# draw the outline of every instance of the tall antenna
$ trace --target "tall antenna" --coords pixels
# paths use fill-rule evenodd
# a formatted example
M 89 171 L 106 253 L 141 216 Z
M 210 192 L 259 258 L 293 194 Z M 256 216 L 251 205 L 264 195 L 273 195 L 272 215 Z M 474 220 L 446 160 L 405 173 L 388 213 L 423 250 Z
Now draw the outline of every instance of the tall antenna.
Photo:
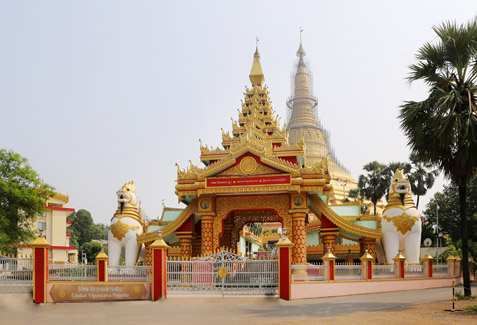
M 301 26 L 300 27 L 300 43 L 302 43 L 302 34 L 303 30 Z

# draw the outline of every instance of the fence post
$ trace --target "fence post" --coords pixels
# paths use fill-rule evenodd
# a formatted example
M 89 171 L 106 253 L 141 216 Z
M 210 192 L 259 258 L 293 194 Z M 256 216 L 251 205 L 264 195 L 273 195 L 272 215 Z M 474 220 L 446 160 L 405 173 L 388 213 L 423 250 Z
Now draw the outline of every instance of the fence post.
M 279 275 L 278 273 L 279 281 L 279 298 L 286 300 L 291 300 L 291 287 L 292 277 L 291 273 L 292 253 L 292 249 L 293 243 L 286 237 L 281 237 L 276 245 L 278 247 L 279 267 Z
M 152 272 L 151 295 L 152 301 L 156 301 L 162 298 L 166 298 L 167 294 L 167 250 L 169 247 L 164 241 L 160 235 L 159 239 L 155 240 L 149 247 L 152 251 Z
M 458 256 L 456 256 L 455 261 L 456 277 L 460 277 L 462 274 L 462 270 L 461 266 L 462 266 L 461 262 L 461 258 Z
M 405 277 L 405 268 L 404 264 L 406 259 L 407 258 L 403 255 L 399 249 L 398 253 L 393 259 L 395 263 L 395 273 L 397 278 L 404 279 Z
M 372 268 L 374 261 L 374 257 L 370 254 L 369 254 L 368 250 L 364 250 L 366 251 L 360 259 L 362 264 L 362 278 L 368 280 L 372 280 L 372 272 L 373 268 Z
M 326 248 L 328 249 L 327 253 L 322 257 L 323 263 L 325 266 L 325 280 L 328 281 L 334 281 L 335 275 L 335 262 L 336 258 L 331 251 L 331 247 Z
M 46 302 L 46 284 L 48 280 L 48 249 L 51 245 L 48 243 L 44 237 L 39 236 L 35 240 L 31 245 L 33 250 L 33 302 L 38 304 Z
M 446 259 L 449 269 L 450 277 L 454 277 L 456 276 L 455 271 L 455 262 L 456 258 L 452 255 L 451 255 Z
M 97 281 L 100 282 L 108 282 L 108 261 L 109 257 L 106 255 L 104 251 L 102 251 L 96 256 L 97 266 Z
M 425 276 L 431 278 L 433 277 L 433 258 L 428 252 L 424 257 L 422 260 L 423 260 L 423 264 L 424 272 Z

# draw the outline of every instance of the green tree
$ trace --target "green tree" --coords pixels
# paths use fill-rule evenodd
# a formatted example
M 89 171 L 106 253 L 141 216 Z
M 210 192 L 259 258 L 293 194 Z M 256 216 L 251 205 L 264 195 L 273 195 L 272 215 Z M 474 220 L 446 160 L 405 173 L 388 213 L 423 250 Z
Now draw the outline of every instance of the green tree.
M 367 175 L 360 175 L 359 177 L 358 186 L 360 190 L 360 195 L 365 198 L 370 200 L 373 204 L 374 208 L 374 215 L 376 215 L 376 205 L 379 200 L 385 195 L 389 184 L 389 179 L 386 165 L 380 164 L 376 160 L 365 165 L 363 169 L 368 172 Z
M 74 213 L 69 216 L 69 220 L 73 224 L 69 228 L 71 234 L 73 239 L 77 242 L 80 247 L 85 243 L 90 242 L 93 238 L 94 223 L 90 212 L 84 209 L 81 209 Z
M 350 189 L 348 193 L 348 198 L 352 199 L 356 202 L 360 202 L 361 203 L 360 208 L 361 214 L 367 214 L 369 209 L 368 204 L 367 206 L 364 202 L 364 198 L 360 195 L 360 189 L 358 188 L 353 188 L 355 189 Z
M 452 242 L 457 243 L 461 238 L 459 195 L 457 185 L 452 183 L 449 185 L 445 186 L 442 192 L 435 193 L 432 199 L 431 199 L 422 213 L 423 223 L 428 222 L 430 226 L 435 226 L 437 223 L 437 218 L 436 207 L 439 206 L 439 210 L 438 214 L 439 218 L 439 231 L 445 235 L 449 235 Z M 469 240 L 477 243 L 477 176 L 474 176 L 468 186 L 467 196 L 466 201 L 469 202 L 468 207 L 466 211 L 467 215 Z
M 412 193 L 417 196 L 417 200 L 416 207 L 419 208 L 419 202 L 420 196 L 424 196 L 427 192 L 433 185 L 436 177 L 439 173 L 438 169 L 433 169 L 432 163 L 427 163 L 421 162 L 416 154 L 412 153 L 409 158 L 411 162 L 412 167 L 411 172 L 408 176 L 410 182 L 411 188 Z
M 46 184 L 43 184 L 39 176 L 32 168 L 29 164 L 27 159 L 16 153 L 10 150 L 0 149 L 0 250 L 12 252 L 16 249 L 11 245 L 29 243 L 34 237 L 35 233 L 33 224 L 36 219 L 41 213 L 46 204 L 48 198 L 54 195 L 53 188 Z
M 91 264 L 95 263 L 96 260 L 95 259 L 101 250 L 101 244 L 97 242 L 87 242 L 82 245 L 84 252 L 85 250 L 87 261 L 88 259 L 88 263 Z
M 458 186 L 460 206 L 460 216 L 463 262 L 464 294 L 467 296 L 471 295 L 470 279 L 468 263 L 467 202 L 467 184 L 477 170 L 477 105 L 476 101 L 477 83 L 477 17 L 465 24 L 458 24 L 454 22 L 446 22 L 432 28 L 438 36 L 435 44 L 427 43 L 418 50 L 417 58 L 418 63 L 410 66 L 411 71 L 408 78 L 409 82 L 421 80 L 430 87 L 428 98 L 419 102 L 409 101 L 402 105 L 400 112 L 401 127 L 405 134 L 412 151 L 421 161 L 435 165 Z

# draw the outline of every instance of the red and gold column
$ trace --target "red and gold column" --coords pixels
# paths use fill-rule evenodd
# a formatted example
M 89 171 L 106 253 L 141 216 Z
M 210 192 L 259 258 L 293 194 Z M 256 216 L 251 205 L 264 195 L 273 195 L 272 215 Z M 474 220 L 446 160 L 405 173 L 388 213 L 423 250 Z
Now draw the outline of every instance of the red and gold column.
M 109 257 L 104 253 L 106 252 L 102 251 L 96 256 L 97 266 L 97 281 L 100 282 L 107 282 L 108 280 L 108 263 Z
M 362 276 L 363 280 L 372 280 L 372 274 L 373 268 L 374 258 L 367 250 L 360 259 L 362 264 Z
M 363 255 L 365 254 L 366 250 L 367 250 L 369 254 L 376 258 L 376 239 L 364 237 L 359 239 L 360 249 L 360 254 Z
M 330 248 L 331 253 L 335 255 L 335 246 L 336 238 L 338 233 L 338 229 L 336 228 L 324 228 L 326 229 L 321 229 L 320 233 L 320 237 L 323 245 L 323 251 L 324 255 L 328 252 L 328 248 Z
M 278 247 L 279 261 L 279 298 L 286 300 L 291 300 L 291 288 L 292 276 L 291 272 L 292 258 L 292 249 L 293 243 L 289 239 L 285 237 L 280 239 L 276 245 Z
M 33 251 L 33 302 L 38 304 L 39 303 L 46 303 L 46 284 L 48 280 L 48 250 L 51 245 L 48 243 L 44 237 L 39 237 L 31 244 Z
M 201 216 L 202 236 L 202 254 L 208 256 L 208 255 L 212 255 L 214 251 L 213 243 L 213 239 L 214 229 L 213 224 L 214 216 L 212 215 L 203 215 Z
M 292 241 L 294 245 L 293 248 L 293 264 L 306 264 L 307 260 L 306 234 L 305 222 L 306 214 L 305 212 L 296 212 L 291 214 L 292 218 Z
M 167 296 L 167 250 L 169 247 L 162 238 L 159 238 L 150 245 L 150 249 L 152 250 L 152 270 L 151 297 L 153 301 L 156 301 Z
M 176 235 L 179 239 L 181 252 L 181 258 L 184 262 L 185 261 L 191 260 L 192 256 L 192 232 L 177 232 Z

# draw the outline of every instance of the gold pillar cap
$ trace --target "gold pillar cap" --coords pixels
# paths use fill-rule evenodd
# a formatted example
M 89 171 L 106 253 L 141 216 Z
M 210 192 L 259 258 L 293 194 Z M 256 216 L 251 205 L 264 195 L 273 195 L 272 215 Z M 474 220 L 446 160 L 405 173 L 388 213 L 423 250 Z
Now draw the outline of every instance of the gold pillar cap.
M 461 258 L 458 256 L 456 256 L 455 259 L 457 261 L 461 261 Z
M 424 261 L 430 261 L 434 259 L 428 252 L 424 257 L 423 260 Z
M 399 251 L 398 254 L 392 259 L 396 262 L 397 261 L 402 261 L 406 260 L 406 257 Z
M 322 257 L 322 260 L 326 261 L 329 260 L 336 259 L 336 256 L 332 253 L 330 248 L 328 248 L 328 250 L 326 254 Z
M 281 247 L 292 247 L 294 244 L 287 238 L 289 237 L 284 237 L 286 238 L 280 238 L 277 244 L 276 245 L 276 246 Z
M 445 260 L 450 261 L 454 261 L 457 259 L 452 255 L 451 255 Z
M 38 236 L 31 244 L 32 247 L 42 247 L 47 248 L 51 246 L 44 237 Z
M 96 260 L 108 260 L 109 258 L 104 251 L 102 251 L 96 256 Z
M 370 261 L 374 260 L 374 257 L 370 254 L 369 254 L 368 250 L 366 250 L 362 257 L 359 259 L 362 261 L 368 261 L 372 260 Z
M 161 249 L 165 249 L 169 248 L 169 247 L 162 238 L 158 238 L 160 239 L 156 239 L 149 247 L 153 249 L 157 248 Z

